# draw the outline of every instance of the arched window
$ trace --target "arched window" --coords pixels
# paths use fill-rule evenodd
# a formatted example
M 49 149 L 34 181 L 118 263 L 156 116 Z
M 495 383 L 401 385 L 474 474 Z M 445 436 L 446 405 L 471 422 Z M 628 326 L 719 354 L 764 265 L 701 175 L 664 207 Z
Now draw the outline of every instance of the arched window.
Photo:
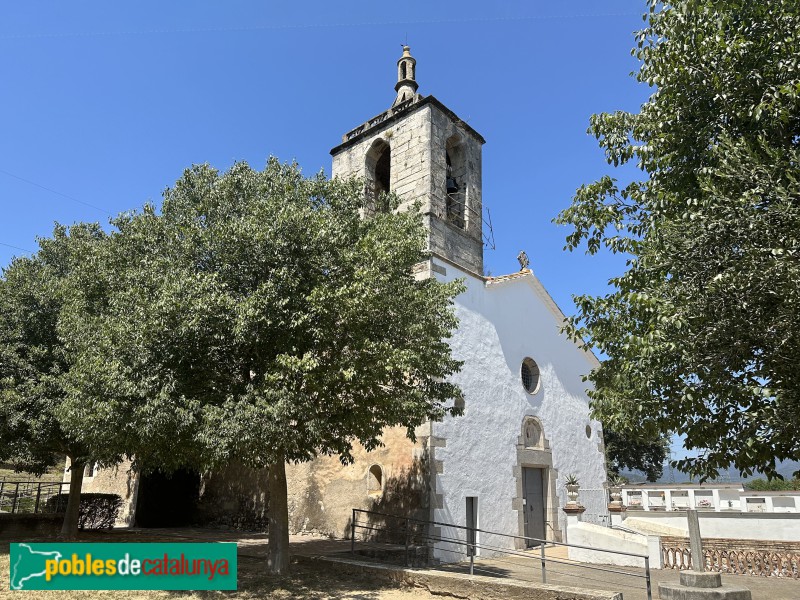
M 367 154 L 366 163 L 367 195 L 373 212 L 388 212 L 389 204 L 386 195 L 390 192 L 391 170 L 391 154 L 389 144 L 379 138 L 372 146 Z
M 449 222 L 463 229 L 466 225 L 466 205 L 467 201 L 466 190 L 466 169 L 463 148 L 460 144 L 460 138 L 456 135 L 447 140 L 445 151 L 446 175 L 445 179 L 446 195 L 446 217 Z
M 368 493 L 372 494 L 381 493 L 383 489 L 383 473 L 380 465 L 375 464 L 371 466 L 368 472 Z
M 407 72 L 406 61 L 402 62 L 400 66 L 401 70 L 401 79 L 406 79 L 407 75 Z

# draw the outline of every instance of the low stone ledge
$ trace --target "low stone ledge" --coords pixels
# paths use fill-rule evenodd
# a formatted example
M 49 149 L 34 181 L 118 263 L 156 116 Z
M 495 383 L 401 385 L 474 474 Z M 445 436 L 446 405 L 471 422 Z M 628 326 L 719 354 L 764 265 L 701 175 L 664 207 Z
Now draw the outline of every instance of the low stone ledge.
M 293 560 L 308 565 L 319 565 L 334 566 L 336 571 L 358 575 L 368 575 L 391 581 L 398 584 L 423 588 L 433 594 L 456 598 L 477 600 L 622 600 L 622 593 L 537 583 L 525 583 L 491 577 L 444 572 L 421 569 L 407 569 L 325 556 L 294 556 Z
M 30 537 L 51 537 L 56 535 L 60 532 L 64 519 L 64 513 L 47 513 L 43 514 L 21 513 L 0 513 L 0 540 L 11 542 L 16 541 L 25 541 Z

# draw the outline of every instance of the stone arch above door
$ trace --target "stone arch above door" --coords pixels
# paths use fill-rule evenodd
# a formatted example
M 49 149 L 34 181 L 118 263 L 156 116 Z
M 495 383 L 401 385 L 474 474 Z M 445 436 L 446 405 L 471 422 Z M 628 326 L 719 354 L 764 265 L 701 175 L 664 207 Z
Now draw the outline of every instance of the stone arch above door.
M 526 449 L 549 450 L 549 444 L 545 436 L 543 426 L 541 420 L 535 416 L 527 416 L 523 419 L 521 436 L 517 443 Z
M 517 511 L 519 526 L 519 535 L 524 535 L 525 528 L 524 523 L 525 513 L 523 468 L 544 469 L 543 485 L 546 503 L 545 508 L 546 540 L 560 541 L 562 537 L 558 522 L 558 501 L 556 491 L 557 474 L 553 466 L 552 452 L 542 421 L 537 416 L 528 415 L 523 418 L 516 446 L 517 462 L 513 469 L 513 473 L 516 483 L 516 495 L 512 502 L 512 508 Z M 524 541 L 520 539 L 519 548 L 524 547 Z

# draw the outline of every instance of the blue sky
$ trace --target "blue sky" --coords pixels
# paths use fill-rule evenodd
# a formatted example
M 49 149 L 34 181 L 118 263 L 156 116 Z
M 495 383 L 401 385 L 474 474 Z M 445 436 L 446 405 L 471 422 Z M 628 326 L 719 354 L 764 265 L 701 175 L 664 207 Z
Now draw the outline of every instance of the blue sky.
M 592 112 L 637 109 L 652 91 L 629 76 L 638 64 L 630 55 L 634 32 L 643 27 L 644 2 L 621 0 L 557 2 L 495 2 L 459 1 L 384 3 L 363 1 L 282 3 L 230 0 L 223 2 L 7 2 L 0 9 L 0 267 L 25 250 L 36 250 L 35 237 L 49 235 L 54 222 L 101 221 L 149 201 L 159 203 L 161 194 L 190 164 L 207 162 L 222 170 L 241 159 L 260 169 L 269 155 L 298 162 L 307 174 L 330 169 L 329 150 L 340 142 L 342 134 L 389 107 L 394 97 L 395 64 L 406 40 L 415 55 L 420 94 L 436 96 L 486 138 L 483 157 L 483 201 L 491 212 L 496 249 L 486 251 L 486 268 L 496 275 L 518 270 L 517 253 L 525 249 L 535 272 L 565 312 L 573 313 L 572 294 L 603 293 L 608 279 L 624 270 L 623 258 L 563 252 L 566 230 L 550 222 L 569 203 L 576 188 L 610 171 L 594 139 L 585 133 Z
M 18 249 L 36 250 L 35 237 L 49 234 L 54 222 L 105 221 L 113 214 L 159 200 L 162 192 L 192 163 L 207 162 L 222 170 L 241 159 L 260 169 L 269 155 L 298 162 L 307 174 L 330 169 L 329 151 L 346 131 L 388 108 L 394 98 L 395 64 L 407 39 L 416 58 L 420 94 L 433 94 L 484 135 L 483 202 L 491 212 L 497 250 L 486 250 L 486 267 L 495 275 L 518 270 L 516 256 L 523 248 L 531 258 L 531 266 L 565 312 L 572 312 L 571 294 L 603 292 L 608 278 L 623 269 L 622 260 L 611 257 L 593 258 L 562 252 L 566 231 L 550 221 L 569 202 L 576 188 L 608 171 L 596 142 L 585 133 L 591 112 L 637 108 L 651 91 L 628 75 L 637 65 L 630 55 L 634 31 L 642 27 L 642 5 L 625 0 L 555 2 L 406 2 L 401 5 L 361 1 L 276 3 L 236 1 L 164 3 L 52 2 L 3 3 L 0 21 L 0 244 L 0 265 L 6 265 Z

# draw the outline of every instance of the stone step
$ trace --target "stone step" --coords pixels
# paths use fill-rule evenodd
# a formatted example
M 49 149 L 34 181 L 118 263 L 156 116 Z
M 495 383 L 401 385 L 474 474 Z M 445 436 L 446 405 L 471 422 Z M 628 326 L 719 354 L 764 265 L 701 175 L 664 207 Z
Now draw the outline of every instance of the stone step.
M 658 587 L 660 600 L 752 600 L 751 591 L 741 586 L 722 585 L 717 587 L 708 587 L 686 586 L 680 584 L 670 583 L 660 583 Z

